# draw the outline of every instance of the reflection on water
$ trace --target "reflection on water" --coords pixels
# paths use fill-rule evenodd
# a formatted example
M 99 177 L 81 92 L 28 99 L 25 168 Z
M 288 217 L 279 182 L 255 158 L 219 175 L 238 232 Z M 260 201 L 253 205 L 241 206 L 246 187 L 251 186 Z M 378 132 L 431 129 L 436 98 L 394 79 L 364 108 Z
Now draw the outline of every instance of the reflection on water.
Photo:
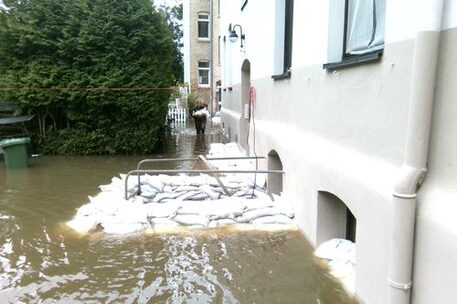
M 112 237 L 100 234 L 80 238 L 61 224 L 72 218 L 77 208 L 87 202 L 87 195 L 97 194 L 97 185 L 108 183 L 112 176 L 132 169 L 142 157 L 43 157 L 32 159 L 30 169 L 7 172 L 0 162 L 0 303 L 353 303 L 343 291 L 313 259 L 311 249 L 300 233 L 235 232 L 228 230 L 194 231 L 185 235 L 136 235 L 125 237 Z M 167 139 L 166 149 L 154 157 L 188 157 L 206 153 L 210 143 L 223 140 L 218 130 L 207 130 L 207 135 L 198 137 L 192 129 L 174 130 Z M 177 164 L 159 164 L 170 168 Z

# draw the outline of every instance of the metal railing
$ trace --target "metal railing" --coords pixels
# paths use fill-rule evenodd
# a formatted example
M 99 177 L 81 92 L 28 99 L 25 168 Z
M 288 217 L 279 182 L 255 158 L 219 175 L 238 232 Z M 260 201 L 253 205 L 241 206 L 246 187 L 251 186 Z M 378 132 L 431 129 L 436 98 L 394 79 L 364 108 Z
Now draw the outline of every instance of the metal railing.
M 207 166 L 211 168 L 211 166 L 208 161 L 210 160 L 214 161 L 221 160 L 235 160 L 258 159 L 265 159 L 265 157 L 237 157 L 207 158 L 201 155 L 199 157 L 187 158 L 178 158 L 156 159 L 146 159 L 139 162 L 136 170 L 133 170 L 127 173 L 124 183 L 124 191 L 125 199 L 128 200 L 128 180 L 130 176 L 137 175 L 138 179 L 138 187 L 137 194 L 141 194 L 141 176 L 147 174 L 180 174 L 178 173 L 192 174 L 201 173 L 210 175 L 216 178 L 219 184 L 223 188 L 225 193 L 229 196 L 231 196 L 231 194 L 219 178 L 218 174 L 247 174 L 251 173 L 270 174 L 270 173 L 277 174 L 284 174 L 285 172 L 281 170 L 230 170 L 208 169 L 204 170 L 188 169 L 150 169 L 144 170 L 140 169 L 143 164 L 147 163 L 168 162 L 173 161 L 177 162 L 192 161 L 203 161 Z

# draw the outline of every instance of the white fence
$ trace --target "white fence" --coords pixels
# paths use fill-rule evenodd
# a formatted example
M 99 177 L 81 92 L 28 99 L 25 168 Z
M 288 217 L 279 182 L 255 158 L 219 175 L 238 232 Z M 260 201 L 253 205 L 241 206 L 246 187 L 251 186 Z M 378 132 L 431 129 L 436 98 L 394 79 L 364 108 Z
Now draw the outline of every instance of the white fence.
M 176 125 L 184 125 L 186 124 L 187 114 L 187 109 L 185 108 L 177 107 L 171 104 L 168 108 L 167 120 L 167 124 L 173 123 Z

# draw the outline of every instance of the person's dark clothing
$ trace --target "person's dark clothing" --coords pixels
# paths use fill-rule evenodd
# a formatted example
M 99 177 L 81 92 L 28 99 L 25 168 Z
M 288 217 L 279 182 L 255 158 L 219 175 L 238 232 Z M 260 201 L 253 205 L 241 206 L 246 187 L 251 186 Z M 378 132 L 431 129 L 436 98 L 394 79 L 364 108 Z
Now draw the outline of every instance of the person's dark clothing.
M 192 115 L 194 119 L 195 125 L 196 130 L 197 134 L 204 134 L 205 132 L 206 122 L 207 118 L 206 115 L 196 115 L 195 113 L 206 108 L 206 106 L 202 105 L 194 107 L 193 111 L 193 115 Z

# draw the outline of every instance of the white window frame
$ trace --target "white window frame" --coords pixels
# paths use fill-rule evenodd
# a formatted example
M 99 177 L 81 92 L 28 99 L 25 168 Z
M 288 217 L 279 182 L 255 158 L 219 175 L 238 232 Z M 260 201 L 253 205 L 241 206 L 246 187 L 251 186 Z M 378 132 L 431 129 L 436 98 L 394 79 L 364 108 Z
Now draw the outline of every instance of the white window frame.
M 339 0 L 329 0 L 329 16 L 328 39 L 328 51 L 327 64 L 323 64 L 325 69 L 333 69 L 356 64 L 367 61 L 377 60 L 381 55 L 384 48 L 385 0 L 374 0 L 377 1 L 384 1 L 381 5 L 384 7 L 382 19 L 378 21 L 378 26 L 376 36 L 377 40 L 375 44 L 364 49 L 352 50 L 348 46 L 347 40 L 350 39 L 347 28 L 350 27 L 351 22 L 345 18 L 350 14 L 346 11 L 346 7 L 351 0 L 347 0 L 343 1 Z M 355 1 L 368 1 L 366 0 L 352 0 Z
M 211 71 L 210 66 L 210 61 L 208 60 L 198 60 L 198 64 L 197 68 L 198 72 L 198 86 L 201 87 L 210 87 L 210 75 Z M 201 76 L 200 72 L 204 72 L 206 71 L 209 73 L 207 74 L 208 82 L 206 83 L 202 83 L 202 80 L 203 76 Z M 206 63 L 209 65 L 206 67 L 202 67 L 201 68 L 200 63 Z
M 292 16 L 289 16 L 290 11 L 286 12 L 286 0 L 275 0 L 275 36 L 274 71 L 272 78 L 275 79 L 281 79 L 290 77 L 290 71 L 292 60 L 292 43 L 293 37 L 292 33 L 290 38 L 288 51 L 290 51 L 290 53 L 286 55 L 289 59 L 288 66 L 285 66 L 286 48 L 286 17 L 290 17 L 292 19 L 289 21 L 293 23 L 293 8 L 294 4 L 291 0 L 289 4 L 290 6 L 291 4 Z M 291 24 L 291 29 L 293 32 L 293 24 Z
M 207 12 L 200 12 L 198 13 L 197 26 L 197 36 L 199 40 L 203 40 L 208 41 L 210 40 L 210 14 Z M 206 23 L 207 31 L 207 36 L 200 36 L 200 25 Z M 206 18 L 202 17 L 205 16 L 206 16 Z

